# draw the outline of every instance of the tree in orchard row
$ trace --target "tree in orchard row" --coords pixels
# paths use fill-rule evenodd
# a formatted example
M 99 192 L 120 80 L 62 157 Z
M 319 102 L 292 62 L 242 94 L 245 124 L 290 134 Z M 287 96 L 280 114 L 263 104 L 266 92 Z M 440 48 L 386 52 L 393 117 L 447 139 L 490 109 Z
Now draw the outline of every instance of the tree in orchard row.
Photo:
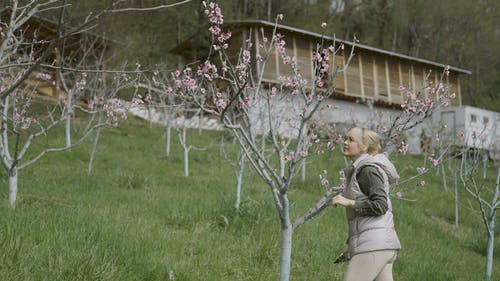
M 49 0 L 45 1 L 31 1 L 23 5 L 13 0 L 3 14 L 9 17 L 2 18 L 0 38 L 0 108 L 1 112 L 0 125 L 0 160 L 7 175 L 10 206 L 14 207 L 17 199 L 19 171 L 36 163 L 45 153 L 64 151 L 82 143 L 95 129 L 108 125 L 116 126 L 126 115 L 126 109 L 123 102 L 115 97 L 116 92 L 130 85 L 141 76 L 140 72 L 132 71 L 133 75 L 124 71 L 106 71 L 101 68 L 106 60 L 102 44 L 105 40 L 95 36 L 86 37 L 86 31 L 92 27 L 103 12 L 89 15 L 74 28 L 65 27 L 65 10 L 68 6 L 64 0 Z M 33 19 L 40 20 L 39 15 L 48 11 L 57 11 L 59 16 L 54 26 L 56 30 L 53 35 L 43 35 L 29 24 Z M 66 139 L 64 143 L 60 143 L 54 133 L 65 127 Z M 75 141 L 70 137 L 75 128 L 71 129 L 70 124 L 78 124 Z M 42 88 L 50 92 L 53 97 L 38 95 Z M 75 103 L 83 97 L 88 103 Z M 77 117 L 74 122 L 70 122 L 72 116 Z M 139 101 L 133 97 L 133 102 Z
M 249 163 L 269 187 L 280 222 L 281 234 L 280 281 L 289 280 L 291 263 L 292 237 L 294 230 L 313 217 L 329 205 L 331 197 L 341 192 L 342 187 L 330 187 L 327 179 L 323 176 L 321 183 L 328 188 L 318 202 L 303 214 L 294 219 L 292 217 L 288 192 L 292 186 L 292 180 L 299 170 L 301 161 L 312 157 L 334 148 L 334 143 L 321 139 L 316 132 L 310 130 L 318 112 L 322 110 L 334 110 L 323 103 L 333 94 L 335 77 L 346 68 L 330 64 L 330 57 L 337 55 L 347 49 L 343 43 L 335 42 L 328 47 L 325 42 L 319 42 L 315 49 L 313 79 L 307 82 L 301 75 L 305 70 L 299 70 L 295 59 L 287 54 L 284 38 L 275 28 L 271 38 L 259 37 L 260 46 L 248 39 L 245 48 L 240 50 L 240 54 L 237 62 L 231 62 L 226 52 L 232 33 L 223 30 L 223 15 L 218 5 L 212 1 L 203 1 L 204 12 L 208 17 L 212 39 L 210 56 L 196 68 L 189 66 L 172 73 L 171 81 L 163 81 L 166 93 L 193 102 L 204 111 L 219 117 L 221 121 L 233 134 L 244 151 Z M 440 97 L 438 101 L 424 100 L 420 95 L 402 88 L 408 98 L 403 111 L 384 131 L 385 142 L 389 150 L 396 146 L 392 142 L 401 133 L 414 127 L 430 116 L 434 109 L 448 101 L 447 88 L 439 84 L 436 88 L 428 89 L 434 93 L 438 92 Z M 266 62 L 274 51 L 278 53 L 282 62 L 293 70 L 293 75 L 280 77 L 281 84 L 264 87 L 263 79 Z M 267 151 L 261 148 L 261 142 L 268 142 L 273 149 Z M 260 48 L 260 56 L 252 57 L 252 48 Z M 354 43 L 346 57 L 348 62 L 353 57 Z M 258 64 L 261 71 L 255 74 L 250 67 Z M 285 111 L 279 109 L 282 104 L 288 105 Z M 276 24 L 282 19 L 282 15 L 277 15 Z

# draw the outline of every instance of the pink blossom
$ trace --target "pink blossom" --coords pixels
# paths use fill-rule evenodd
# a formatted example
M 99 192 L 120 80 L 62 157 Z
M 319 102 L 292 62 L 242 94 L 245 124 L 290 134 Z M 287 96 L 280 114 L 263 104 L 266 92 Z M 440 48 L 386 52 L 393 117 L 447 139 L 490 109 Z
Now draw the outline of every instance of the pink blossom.
M 416 99 L 416 95 L 411 91 L 407 91 L 406 94 L 406 96 L 412 100 L 415 100 Z
M 402 143 L 401 141 L 401 145 L 398 149 L 398 152 L 404 155 L 408 152 L 408 144 L 407 144 L 403 141 Z
M 329 150 L 334 150 L 335 148 L 336 147 L 332 144 L 334 143 L 329 142 L 328 141 L 327 146 Z
M 175 80 L 174 83 L 174 87 L 177 91 L 178 90 L 180 89 L 182 85 L 182 81 L 180 80 Z
M 232 34 L 229 30 L 228 32 L 221 32 L 218 38 L 218 40 L 220 43 L 224 43 L 226 41 L 231 38 Z
M 335 139 L 336 142 L 338 143 L 342 143 L 344 142 L 344 138 L 343 135 L 339 134 L 338 134 Z
M 31 125 L 31 124 L 34 120 L 34 119 L 30 117 L 27 117 L 23 119 L 21 125 L 21 129 L 25 130 L 29 128 Z
M 47 81 L 52 79 L 52 76 L 50 74 L 46 73 L 36 73 L 35 78 L 38 79 Z
M 277 42 L 276 47 L 278 51 L 280 54 L 284 54 L 285 52 L 285 48 L 286 42 L 283 40 L 281 40 Z
M 248 64 L 250 64 L 250 57 L 251 59 L 250 52 L 248 50 L 244 50 L 242 55 L 243 61 L 243 63 Z
M 327 179 L 323 177 L 322 179 L 321 177 L 321 185 L 325 187 L 328 187 L 329 185 L 329 181 Z
M 284 56 L 282 57 L 283 63 L 284 64 L 286 65 L 291 63 L 291 57 L 289 56 Z
M 134 97 L 131 102 L 134 105 L 140 105 L 144 103 L 144 101 L 143 101 L 141 96 L 139 94 L 138 97 Z
M 396 191 L 396 195 L 399 199 L 400 198 L 403 196 L 403 192 L 399 191 L 397 193 Z
M 319 155 L 324 153 L 324 151 L 321 145 L 318 145 L 315 152 Z
M 425 186 L 426 184 L 426 182 L 422 180 L 420 183 L 420 186 Z
M 426 169 L 423 167 L 417 167 L 416 170 L 418 174 L 422 174 L 426 172 Z
M 288 155 L 284 155 L 282 158 L 284 162 L 286 162 L 290 161 L 290 157 Z
M 271 97 L 271 98 L 275 96 L 276 96 L 277 92 L 277 88 L 276 87 L 272 87 L 270 93 L 269 92 L 269 97 Z
M 432 165 L 434 166 L 438 166 L 439 164 L 439 160 L 437 159 L 432 158 L 434 157 L 429 157 L 429 161 L 430 160 Z
M 345 174 L 343 170 L 340 170 L 339 173 L 339 177 L 341 184 L 341 188 L 343 189 L 345 188 L 346 180 Z
M 223 110 L 226 106 L 227 105 L 225 101 L 221 98 L 220 99 L 216 99 L 215 102 L 216 106 L 222 108 Z
M 320 88 L 322 88 L 324 85 L 324 81 L 319 77 L 317 77 L 316 81 L 316 85 Z

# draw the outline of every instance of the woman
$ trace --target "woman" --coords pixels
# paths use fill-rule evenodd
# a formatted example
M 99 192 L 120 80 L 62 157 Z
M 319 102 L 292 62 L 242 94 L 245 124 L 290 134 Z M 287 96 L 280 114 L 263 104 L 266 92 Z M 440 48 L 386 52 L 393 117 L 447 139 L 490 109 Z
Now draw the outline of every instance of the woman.
M 332 198 L 332 206 L 340 205 L 345 207 L 349 226 L 349 234 L 347 244 L 344 248 L 343 255 L 351 257 L 344 279 L 346 281 L 392 281 L 392 265 L 396 258 L 397 252 L 400 248 L 400 243 L 394 228 L 392 206 L 389 195 L 390 184 L 395 182 L 399 177 L 394 166 L 384 154 L 379 154 L 380 146 L 379 136 L 371 130 L 359 128 L 353 128 L 348 133 L 344 145 L 343 154 L 351 159 L 353 163 L 344 170 L 346 181 L 345 189 L 343 193 Z

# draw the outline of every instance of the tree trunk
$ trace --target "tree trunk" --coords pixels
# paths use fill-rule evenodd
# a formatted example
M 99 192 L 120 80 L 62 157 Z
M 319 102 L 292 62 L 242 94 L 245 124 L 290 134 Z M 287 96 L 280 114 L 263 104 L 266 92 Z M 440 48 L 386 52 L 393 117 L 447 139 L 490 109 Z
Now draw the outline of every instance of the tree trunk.
M 492 275 L 493 261 L 494 250 L 495 220 L 495 211 L 492 211 L 493 213 L 489 222 L 488 237 L 487 244 L 486 263 L 485 272 L 485 276 L 487 280 L 491 280 Z
M 90 175 L 92 171 L 95 154 L 97 149 L 97 145 L 99 140 L 101 129 L 101 127 L 99 127 L 96 132 L 96 135 L 93 144 L 92 150 L 90 156 L 88 167 L 88 174 Z
M 291 269 L 291 257 L 292 245 L 293 227 L 290 218 L 288 196 L 284 194 L 280 196 L 283 205 L 282 210 L 280 213 L 281 221 L 281 241 L 282 243 L 281 248 L 280 271 L 280 281 L 289 281 L 290 277 Z
M 165 150 L 166 156 L 168 156 L 170 155 L 171 137 L 171 124 L 169 120 L 165 128 L 166 142 Z
M 237 177 L 236 196 L 235 208 L 238 212 L 240 210 L 241 198 L 241 192 L 242 180 L 244 169 L 244 152 L 242 151 L 241 150 L 239 154 L 238 152 L 238 157 L 237 166 L 238 164 L 237 171 Z
M 455 226 L 457 226 L 458 228 L 459 222 L 459 211 L 458 186 L 458 178 L 456 174 L 456 172 L 452 172 L 453 176 L 454 185 L 455 191 L 454 201 L 455 205 Z
M 184 174 L 187 178 L 189 175 L 189 154 L 190 146 L 189 148 L 186 142 L 186 127 L 183 128 L 182 137 L 182 143 L 184 154 Z
M 10 207 L 14 208 L 16 203 L 18 187 L 18 179 L 17 168 L 12 168 L 8 173 L 9 194 L 9 199 Z
M 483 179 L 486 179 L 487 175 L 487 171 L 488 157 L 487 153 L 483 153 L 482 155 L 483 159 L 482 158 L 483 166 Z
M 189 149 L 185 147 L 184 148 L 184 174 L 187 178 L 189 175 Z
M 66 143 L 66 147 L 70 147 L 71 145 L 71 124 L 72 104 L 72 98 L 73 94 L 71 93 L 74 92 L 70 90 L 68 94 L 67 101 L 66 117 L 65 132 Z
M 446 193 L 447 192 L 448 192 L 447 180 L 446 175 L 445 169 L 444 165 L 441 165 L 442 174 L 443 182 L 443 187 Z
M 306 160 L 304 157 L 301 161 L 301 177 L 303 182 L 305 182 L 306 176 Z

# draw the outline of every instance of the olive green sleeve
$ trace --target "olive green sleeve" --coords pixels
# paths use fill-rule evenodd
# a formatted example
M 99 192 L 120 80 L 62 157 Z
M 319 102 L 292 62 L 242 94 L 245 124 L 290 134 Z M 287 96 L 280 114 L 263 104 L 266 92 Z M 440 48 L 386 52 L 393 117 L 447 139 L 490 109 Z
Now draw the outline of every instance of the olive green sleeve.
M 364 200 L 356 200 L 355 203 L 354 208 L 359 215 L 364 216 L 378 216 L 382 215 L 386 213 L 388 209 L 387 195 L 385 191 L 383 177 L 381 173 L 377 167 L 371 166 L 366 166 L 361 168 L 361 169 L 356 176 L 361 190 L 368 198 Z

